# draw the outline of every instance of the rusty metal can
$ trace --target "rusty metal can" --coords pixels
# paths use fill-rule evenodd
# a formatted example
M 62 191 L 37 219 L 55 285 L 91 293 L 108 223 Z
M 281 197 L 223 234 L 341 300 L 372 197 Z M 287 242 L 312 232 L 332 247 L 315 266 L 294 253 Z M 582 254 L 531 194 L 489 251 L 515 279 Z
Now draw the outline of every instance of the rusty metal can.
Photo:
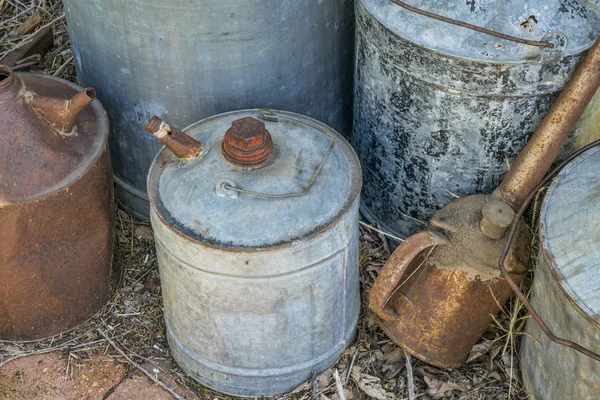
M 531 303 L 552 331 L 560 337 L 575 341 L 595 352 L 600 352 L 600 296 L 597 291 L 600 286 L 600 209 L 598 205 L 600 197 L 600 181 L 597 176 L 600 163 L 600 148 L 594 148 L 582 154 L 561 171 L 549 188 L 541 209 L 539 222 L 540 246 L 532 293 Z M 521 351 L 521 365 L 526 389 L 531 393 L 533 399 L 576 399 L 587 400 L 598 399 L 600 392 L 600 363 L 572 349 L 552 342 L 531 318 L 527 323 Z M 569 378 L 565 379 L 567 371 Z
M 292 390 L 310 377 L 313 370 L 319 372 L 330 367 L 354 339 L 360 306 L 358 259 L 358 210 L 361 176 L 358 160 L 350 145 L 332 129 L 312 119 L 292 113 L 249 110 L 218 115 L 195 124 L 184 130 L 196 139 L 181 141 L 181 132 L 155 118 L 147 128 L 178 155 L 166 148 L 160 151 L 151 168 L 148 180 L 152 224 L 156 238 L 168 339 L 173 356 L 190 375 L 203 384 L 226 393 L 245 396 L 270 396 Z
M 14 74 L 7 67 L 0 67 L 0 126 L 4 127 L 0 140 L 0 260 L 0 340 L 32 340 L 50 336 L 72 328 L 93 315 L 109 298 L 112 274 L 113 234 L 113 187 L 112 172 L 107 145 L 108 133 L 108 119 L 93 89 L 83 89 L 72 83 L 52 77 L 36 74 Z

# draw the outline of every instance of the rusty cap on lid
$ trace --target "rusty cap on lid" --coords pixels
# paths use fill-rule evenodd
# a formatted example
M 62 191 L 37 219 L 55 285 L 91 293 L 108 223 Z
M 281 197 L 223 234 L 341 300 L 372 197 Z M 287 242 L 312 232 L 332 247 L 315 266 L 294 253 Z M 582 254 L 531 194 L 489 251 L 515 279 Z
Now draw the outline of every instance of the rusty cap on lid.
M 260 166 L 267 162 L 273 153 L 273 143 L 271 135 L 263 122 L 251 117 L 246 117 L 233 121 L 231 126 L 227 131 L 224 138 L 222 146 L 222 151 L 225 158 L 234 165 L 245 167 L 253 167 Z

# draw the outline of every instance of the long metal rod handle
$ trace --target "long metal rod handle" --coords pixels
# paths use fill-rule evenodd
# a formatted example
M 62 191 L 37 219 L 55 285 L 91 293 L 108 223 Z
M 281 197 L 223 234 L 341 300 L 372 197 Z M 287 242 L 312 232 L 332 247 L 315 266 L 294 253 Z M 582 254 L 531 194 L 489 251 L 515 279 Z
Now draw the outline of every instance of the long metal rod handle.
M 493 192 L 492 196 L 506 202 L 515 209 L 519 209 L 526 196 L 546 175 L 563 146 L 568 137 L 572 132 L 587 106 L 600 87 L 600 36 L 589 51 L 558 97 L 529 141 L 507 173 L 498 188 Z
M 334 136 L 322 128 L 315 124 L 286 115 L 279 114 L 271 110 L 265 109 L 260 109 L 257 114 L 259 118 L 268 121 L 275 122 L 279 121 L 279 118 L 283 118 L 310 126 L 327 136 L 331 141 L 330 146 L 305 189 L 301 192 L 297 192 L 281 194 L 269 194 L 257 192 L 237 187 L 233 182 L 227 181 L 223 181 L 218 184 L 217 191 L 224 193 L 240 193 L 253 196 L 271 199 L 278 199 L 303 196 L 307 194 L 313 186 L 321 171 L 326 161 L 332 152 L 336 144 Z
M 389 0 L 393 3 L 415 13 L 434 19 L 465 28 L 502 39 L 514 42 L 533 46 L 551 48 L 555 48 L 554 44 L 547 41 L 537 41 L 519 38 L 478 26 L 446 17 L 427 11 L 417 8 L 399 0 Z
M 534 308 L 516 283 L 512 279 L 508 272 L 504 267 L 505 262 L 517 229 L 517 227 L 525 211 L 530 203 L 542 187 L 569 163 L 578 156 L 588 150 L 600 144 L 600 140 L 597 140 L 579 150 L 570 156 L 564 161 L 534 188 L 523 203 L 517 213 L 513 222 L 504 248 L 498 263 L 499 269 L 513 291 L 525 306 L 537 324 L 550 340 L 557 343 L 571 348 L 597 361 L 600 361 L 600 354 L 596 353 L 585 347 L 575 342 L 558 337 L 553 333 Z

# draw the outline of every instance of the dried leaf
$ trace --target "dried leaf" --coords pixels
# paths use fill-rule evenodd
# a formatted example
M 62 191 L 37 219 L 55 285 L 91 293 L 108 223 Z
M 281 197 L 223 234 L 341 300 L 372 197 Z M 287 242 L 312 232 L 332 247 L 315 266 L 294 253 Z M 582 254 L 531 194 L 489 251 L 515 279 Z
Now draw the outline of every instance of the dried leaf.
M 488 353 L 494 344 L 496 342 L 492 341 L 485 341 L 480 343 L 479 343 L 474 346 L 473 347 L 468 355 L 466 363 L 469 363 Z
M 362 374 L 358 366 L 353 367 L 351 372 L 351 376 L 361 390 L 367 395 L 378 400 L 392 400 L 397 399 L 395 395 L 384 390 L 381 385 L 381 381 L 380 379 L 366 374 Z
M 465 392 L 469 390 L 469 388 L 465 386 L 459 384 L 455 382 L 445 382 L 426 375 L 424 375 L 424 379 L 429 388 L 427 392 L 429 395 L 435 398 L 441 398 L 449 396 L 455 391 L 461 392 Z

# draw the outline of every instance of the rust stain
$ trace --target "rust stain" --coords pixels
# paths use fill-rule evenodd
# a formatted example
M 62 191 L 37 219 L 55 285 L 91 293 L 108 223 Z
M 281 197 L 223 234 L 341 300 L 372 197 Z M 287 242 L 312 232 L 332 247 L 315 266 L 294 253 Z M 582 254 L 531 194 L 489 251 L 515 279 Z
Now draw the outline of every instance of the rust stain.
M 271 135 L 266 128 L 264 123 L 252 117 L 246 117 L 234 121 L 226 133 L 222 145 L 222 151 L 225 158 L 235 166 L 252 168 L 261 166 L 268 162 L 273 152 L 273 144 Z

